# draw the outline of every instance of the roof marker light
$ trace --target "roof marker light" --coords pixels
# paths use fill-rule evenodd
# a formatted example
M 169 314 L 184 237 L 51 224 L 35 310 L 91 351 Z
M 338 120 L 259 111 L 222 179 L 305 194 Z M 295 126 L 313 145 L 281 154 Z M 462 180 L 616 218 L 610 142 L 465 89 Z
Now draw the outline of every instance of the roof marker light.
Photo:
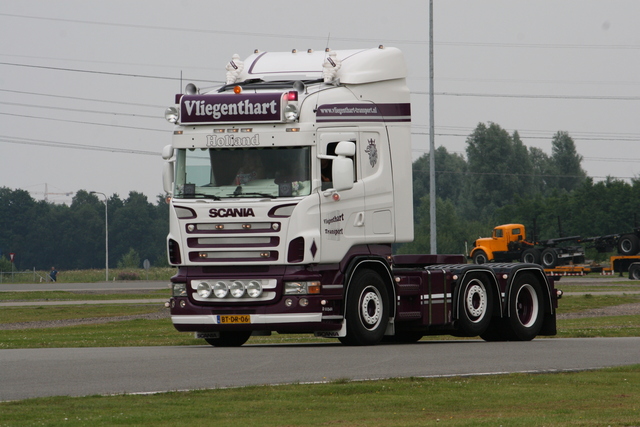
M 234 93 L 236 94 L 240 94 L 242 91 L 242 87 L 240 86 L 235 86 L 233 90 Z

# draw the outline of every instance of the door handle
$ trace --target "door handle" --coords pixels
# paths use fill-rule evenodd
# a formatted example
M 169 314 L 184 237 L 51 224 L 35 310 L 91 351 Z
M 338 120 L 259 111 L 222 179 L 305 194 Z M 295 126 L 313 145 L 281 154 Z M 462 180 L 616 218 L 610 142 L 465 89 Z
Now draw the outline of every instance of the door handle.
M 364 216 L 364 212 L 360 212 L 358 213 L 357 214 L 354 222 L 354 226 L 356 227 L 360 227 L 364 226 L 364 221 L 365 217 Z

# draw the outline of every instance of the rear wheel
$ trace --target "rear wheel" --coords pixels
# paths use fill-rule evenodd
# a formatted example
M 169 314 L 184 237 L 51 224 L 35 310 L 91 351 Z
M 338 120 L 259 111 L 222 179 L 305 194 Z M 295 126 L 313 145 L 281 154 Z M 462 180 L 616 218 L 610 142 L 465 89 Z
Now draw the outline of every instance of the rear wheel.
M 524 263 L 536 264 L 540 264 L 541 255 L 539 250 L 538 249 L 530 248 L 531 249 L 526 249 L 522 254 L 521 261 Z
M 629 266 L 628 275 L 628 276 L 630 280 L 640 280 L 640 263 L 633 263 Z
M 543 267 L 547 269 L 551 269 L 556 267 L 558 263 L 558 257 L 554 248 L 548 248 L 542 251 L 541 258 L 541 263 Z
M 472 258 L 474 263 L 477 264 L 483 264 L 488 262 L 488 258 L 486 253 L 482 250 L 477 250 L 474 254 Z
M 251 331 L 236 331 L 238 332 L 223 331 L 218 338 L 205 338 L 205 341 L 211 345 L 217 347 L 238 347 L 243 345 L 249 339 L 251 335 Z
M 367 269 L 357 272 L 349 288 L 347 295 L 345 320 L 347 328 L 347 336 L 339 338 L 343 344 L 352 345 L 375 345 L 381 341 L 387 328 L 389 317 L 389 301 L 386 288 L 382 279 L 376 272 Z
M 622 235 L 618 241 L 617 245 L 617 249 L 619 254 L 628 256 L 637 254 L 640 250 L 640 240 L 637 235 L 632 234 Z
M 509 307 L 509 318 L 508 322 L 513 335 L 512 339 L 520 341 L 529 341 L 536 337 L 540 331 L 544 320 L 544 312 L 542 292 L 539 281 L 533 274 L 525 273 L 517 277 L 514 283 L 510 294 Z

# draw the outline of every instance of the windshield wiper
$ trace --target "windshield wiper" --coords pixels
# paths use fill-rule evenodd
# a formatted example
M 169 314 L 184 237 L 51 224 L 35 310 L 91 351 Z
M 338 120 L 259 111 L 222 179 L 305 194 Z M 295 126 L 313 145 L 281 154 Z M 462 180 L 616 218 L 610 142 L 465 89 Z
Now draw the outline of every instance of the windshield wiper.
M 217 196 L 212 194 L 198 193 L 191 193 L 187 194 L 183 193 L 182 196 L 183 197 L 189 197 L 200 196 L 205 198 L 209 198 L 217 201 L 221 200 L 221 198 Z
M 253 196 L 257 196 L 265 198 L 277 198 L 274 195 L 265 193 L 249 192 L 239 192 L 237 191 L 231 194 L 228 194 L 228 197 L 236 197 Z

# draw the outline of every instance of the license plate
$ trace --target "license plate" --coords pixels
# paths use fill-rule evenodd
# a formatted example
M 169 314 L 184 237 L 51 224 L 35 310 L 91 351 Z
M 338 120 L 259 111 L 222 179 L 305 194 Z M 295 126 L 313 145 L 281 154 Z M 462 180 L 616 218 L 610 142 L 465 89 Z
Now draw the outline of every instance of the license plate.
M 220 315 L 219 318 L 219 323 L 224 324 L 242 324 L 251 323 L 250 319 L 250 315 Z

